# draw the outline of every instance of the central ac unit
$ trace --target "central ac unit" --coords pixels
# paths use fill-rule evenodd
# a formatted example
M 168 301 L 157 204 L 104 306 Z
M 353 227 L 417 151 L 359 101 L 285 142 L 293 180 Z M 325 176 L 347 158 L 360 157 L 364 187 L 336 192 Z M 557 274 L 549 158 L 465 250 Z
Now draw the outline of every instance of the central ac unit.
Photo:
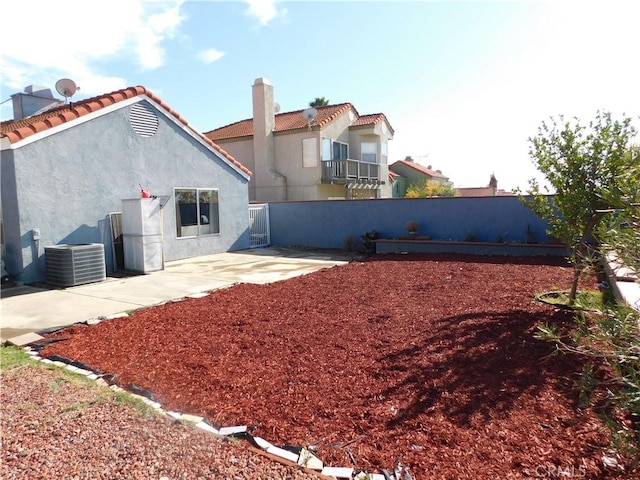
M 101 281 L 106 278 L 104 245 L 99 243 L 89 244 L 64 244 L 45 247 L 45 266 L 47 283 L 58 286 L 66 287 Z

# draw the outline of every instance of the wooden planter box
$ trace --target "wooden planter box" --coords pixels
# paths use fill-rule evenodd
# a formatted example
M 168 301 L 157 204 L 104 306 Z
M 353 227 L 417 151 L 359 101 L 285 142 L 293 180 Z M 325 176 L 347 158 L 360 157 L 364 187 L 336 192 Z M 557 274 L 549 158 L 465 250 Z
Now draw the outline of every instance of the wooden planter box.
M 480 255 L 526 256 L 568 256 L 568 251 L 564 245 L 550 244 L 506 243 L 427 240 L 426 239 L 401 237 L 400 239 L 379 239 L 375 241 L 377 254 L 391 253 L 454 253 Z

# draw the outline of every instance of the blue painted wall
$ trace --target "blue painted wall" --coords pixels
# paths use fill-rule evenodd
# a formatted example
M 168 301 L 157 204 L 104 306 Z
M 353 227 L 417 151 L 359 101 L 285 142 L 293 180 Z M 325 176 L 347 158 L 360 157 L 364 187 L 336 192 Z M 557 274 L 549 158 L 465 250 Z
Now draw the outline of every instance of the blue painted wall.
M 385 238 L 395 238 L 406 235 L 405 224 L 412 220 L 420 223 L 419 235 L 427 235 L 436 240 L 464 240 L 473 234 L 479 241 L 496 242 L 501 237 L 508 242 L 524 242 L 528 240 L 527 230 L 532 232 L 536 242 L 555 243 L 546 233 L 547 223 L 522 204 L 519 197 L 456 197 L 417 199 L 390 199 L 270 203 L 271 244 L 275 246 L 297 246 L 327 248 L 342 248 L 350 235 L 356 242 L 363 233 L 375 230 Z
M 2 211 L 4 225 L 7 272 L 14 278 L 20 275 L 25 283 L 45 280 L 45 247 L 58 244 L 101 243 L 105 245 L 106 266 L 108 270 L 113 269 L 112 246 L 108 213 L 122 211 L 122 199 L 139 198 L 141 185 L 155 195 L 168 195 L 170 199 L 163 211 L 163 248 L 165 261 L 249 248 L 248 180 L 196 138 L 171 116 L 158 111 L 159 126 L 156 135 L 144 138 L 134 132 L 129 121 L 130 106 L 125 105 L 88 121 L 78 121 L 52 134 L 1 152 Z M 177 239 L 174 192 L 175 187 L 218 189 L 220 205 L 220 234 Z M 38 229 L 42 235 L 38 241 L 33 238 L 33 229 Z

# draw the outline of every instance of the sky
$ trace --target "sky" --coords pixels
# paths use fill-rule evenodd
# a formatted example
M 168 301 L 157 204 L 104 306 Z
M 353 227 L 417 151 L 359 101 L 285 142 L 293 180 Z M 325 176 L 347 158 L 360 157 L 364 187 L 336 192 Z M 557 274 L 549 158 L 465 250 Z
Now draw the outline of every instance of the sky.
M 26 4 L 3 1 L 0 11 L 0 120 L 12 119 L 10 96 L 33 84 L 49 87 L 55 95 L 56 80 L 70 77 L 81 89 L 72 97 L 75 101 L 138 84 L 150 89 L 198 131 L 205 132 L 252 116 L 251 86 L 257 77 L 269 79 L 282 112 L 304 109 L 315 97 L 325 97 L 332 104 L 351 102 L 360 114 L 384 113 L 395 131 L 389 145 L 389 163 L 410 156 L 420 164 L 440 170 L 458 187 L 486 186 L 493 172 L 501 189 L 527 188 L 529 178 L 540 178 L 529 155 L 530 141 L 542 123 L 560 115 L 587 124 L 599 110 L 611 112 L 615 118 L 631 117 L 636 128 L 640 130 L 640 37 L 637 33 L 640 0 L 417 1 L 137 0 L 32 0 Z

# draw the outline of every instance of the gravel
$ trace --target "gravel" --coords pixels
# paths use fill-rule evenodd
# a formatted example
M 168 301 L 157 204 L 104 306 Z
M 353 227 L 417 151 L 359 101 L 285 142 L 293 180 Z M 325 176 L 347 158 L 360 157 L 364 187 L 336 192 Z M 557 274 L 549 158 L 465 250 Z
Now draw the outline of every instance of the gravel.
M 1 452 L 0 479 L 156 479 L 160 480 L 187 479 L 317 479 L 315 475 L 308 474 L 294 467 L 288 467 L 251 452 L 246 448 L 247 442 L 226 440 L 160 414 L 148 407 L 127 401 L 109 389 L 54 370 L 35 366 L 24 366 L 1 371 L 0 409 Z

